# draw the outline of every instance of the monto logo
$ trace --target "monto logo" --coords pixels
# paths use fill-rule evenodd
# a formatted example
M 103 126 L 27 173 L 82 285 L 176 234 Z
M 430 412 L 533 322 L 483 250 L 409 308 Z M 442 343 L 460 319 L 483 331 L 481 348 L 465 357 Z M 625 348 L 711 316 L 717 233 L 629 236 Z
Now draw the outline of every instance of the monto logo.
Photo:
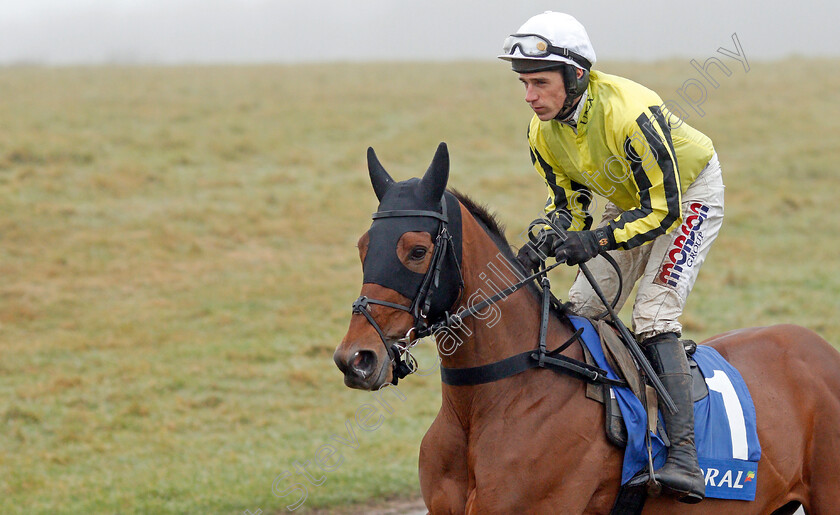
M 654 281 L 655 283 L 672 287 L 676 287 L 683 272 L 692 267 L 699 252 L 703 237 L 701 226 L 708 216 L 709 207 L 696 202 L 689 205 L 689 210 L 692 214 L 687 217 L 679 229 L 681 233 L 674 241 L 671 249 L 664 259 L 659 272 Z
M 722 472 L 720 469 L 710 467 L 705 470 L 704 477 L 706 486 L 719 488 L 724 487 L 739 489 L 743 489 L 746 482 L 752 482 L 757 474 L 753 471 L 746 472 L 742 470 L 732 471 L 734 470 L 726 470 Z M 734 471 L 738 474 L 733 474 Z

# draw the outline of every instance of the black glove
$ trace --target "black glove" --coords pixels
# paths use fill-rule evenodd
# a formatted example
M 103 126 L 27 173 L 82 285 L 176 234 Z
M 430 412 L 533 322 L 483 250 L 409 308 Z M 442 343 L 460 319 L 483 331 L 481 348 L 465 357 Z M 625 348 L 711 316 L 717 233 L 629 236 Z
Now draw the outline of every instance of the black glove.
M 548 230 L 541 230 L 536 237 L 536 241 L 530 241 L 519 249 L 517 259 L 527 271 L 536 271 L 542 262 L 548 257 L 552 255 L 552 247 L 559 237 L 554 231 Z
M 565 239 L 559 239 L 553 243 L 552 251 L 557 261 L 563 261 L 572 266 L 581 264 L 597 256 L 600 252 L 617 248 L 610 230 L 602 227 L 591 231 L 575 231 L 565 233 Z

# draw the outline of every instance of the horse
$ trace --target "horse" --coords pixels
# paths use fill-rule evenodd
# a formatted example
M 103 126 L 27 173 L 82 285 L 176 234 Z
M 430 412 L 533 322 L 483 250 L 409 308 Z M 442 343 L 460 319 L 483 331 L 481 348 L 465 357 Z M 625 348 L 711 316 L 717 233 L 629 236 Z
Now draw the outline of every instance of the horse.
M 456 320 L 449 333 L 437 335 L 440 366 L 447 369 L 467 369 L 493 363 L 535 348 L 541 328 L 541 301 L 533 284 L 492 300 L 490 284 L 515 283 L 523 276 L 496 217 L 464 195 L 446 189 L 449 175 L 448 151 L 442 142 L 424 176 L 396 183 L 384 169 L 372 148 L 368 148 L 368 170 L 380 205 L 370 229 L 357 243 L 364 274 L 361 294 L 354 306 L 347 332 L 335 351 L 334 360 L 349 387 L 373 391 L 394 383 L 407 372 L 399 354 L 420 336 L 429 333 L 430 322 L 453 321 L 452 314 L 472 307 L 474 316 Z M 419 452 L 419 480 L 424 501 L 430 514 L 552 513 L 609 514 L 620 488 L 622 450 L 609 442 L 603 429 L 604 406 L 585 397 L 585 383 L 569 375 L 533 368 L 492 382 L 460 386 L 443 383 L 441 409 L 422 440 Z M 796 324 L 735 330 L 704 340 L 739 370 L 751 392 L 757 416 L 757 431 L 762 449 L 755 500 L 750 502 L 708 498 L 695 505 L 682 504 L 665 496 L 646 499 L 644 514 L 793 514 L 801 504 L 809 515 L 835 514 L 840 507 L 840 354 L 818 334 Z M 550 348 L 573 337 L 573 329 L 562 310 L 552 310 L 544 330 Z M 581 346 L 570 345 L 561 352 L 570 359 L 583 360 Z M 501 258 L 510 266 L 498 266 Z

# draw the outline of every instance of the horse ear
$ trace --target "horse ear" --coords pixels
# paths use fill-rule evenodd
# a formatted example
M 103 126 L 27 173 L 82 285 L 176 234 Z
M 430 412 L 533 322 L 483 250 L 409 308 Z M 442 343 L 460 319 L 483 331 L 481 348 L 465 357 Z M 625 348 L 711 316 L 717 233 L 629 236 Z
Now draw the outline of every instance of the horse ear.
M 368 168 L 371 182 L 378 200 L 381 201 L 387 191 L 395 182 L 380 163 L 372 147 L 369 147 L 367 152 Z
M 449 170 L 449 156 L 447 146 L 443 141 L 438 147 L 434 157 L 427 171 L 421 181 L 422 189 L 424 197 L 429 201 L 435 203 L 439 202 L 442 197 L 448 182 Z

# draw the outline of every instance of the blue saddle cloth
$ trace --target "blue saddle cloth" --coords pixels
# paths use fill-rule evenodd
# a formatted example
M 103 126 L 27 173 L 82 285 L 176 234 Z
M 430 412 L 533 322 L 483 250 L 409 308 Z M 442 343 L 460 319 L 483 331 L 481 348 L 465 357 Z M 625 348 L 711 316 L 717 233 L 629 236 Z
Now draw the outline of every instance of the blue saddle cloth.
M 695 402 L 695 438 L 699 462 L 705 478 L 706 497 L 750 501 L 755 499 L 758 462 L 762 453 L 757 435 L 755 409 L 748 389 L 739 372 L 733 367 L 713 348 L 699 344 L 693 356 L 708 386 L 709 395 Z M 645 443 L 646 417 L 642 403 L 629 388 L 612 388 L 627 427 L 628 440 L 623 463 L 622 484 L 626 483 L 638 472 L 647 469 L 647 448 Z M 583 328 L 582 338 L 599 367 L 607 371 L 610 378 L 619 379 L 610 367 L 601 348 L 600 339 L 589 319 L 571 316 L 571 320 L 576 329 Z M 659 435 L 651 433 L 655 469 L 663 466 L 668 450 Z

